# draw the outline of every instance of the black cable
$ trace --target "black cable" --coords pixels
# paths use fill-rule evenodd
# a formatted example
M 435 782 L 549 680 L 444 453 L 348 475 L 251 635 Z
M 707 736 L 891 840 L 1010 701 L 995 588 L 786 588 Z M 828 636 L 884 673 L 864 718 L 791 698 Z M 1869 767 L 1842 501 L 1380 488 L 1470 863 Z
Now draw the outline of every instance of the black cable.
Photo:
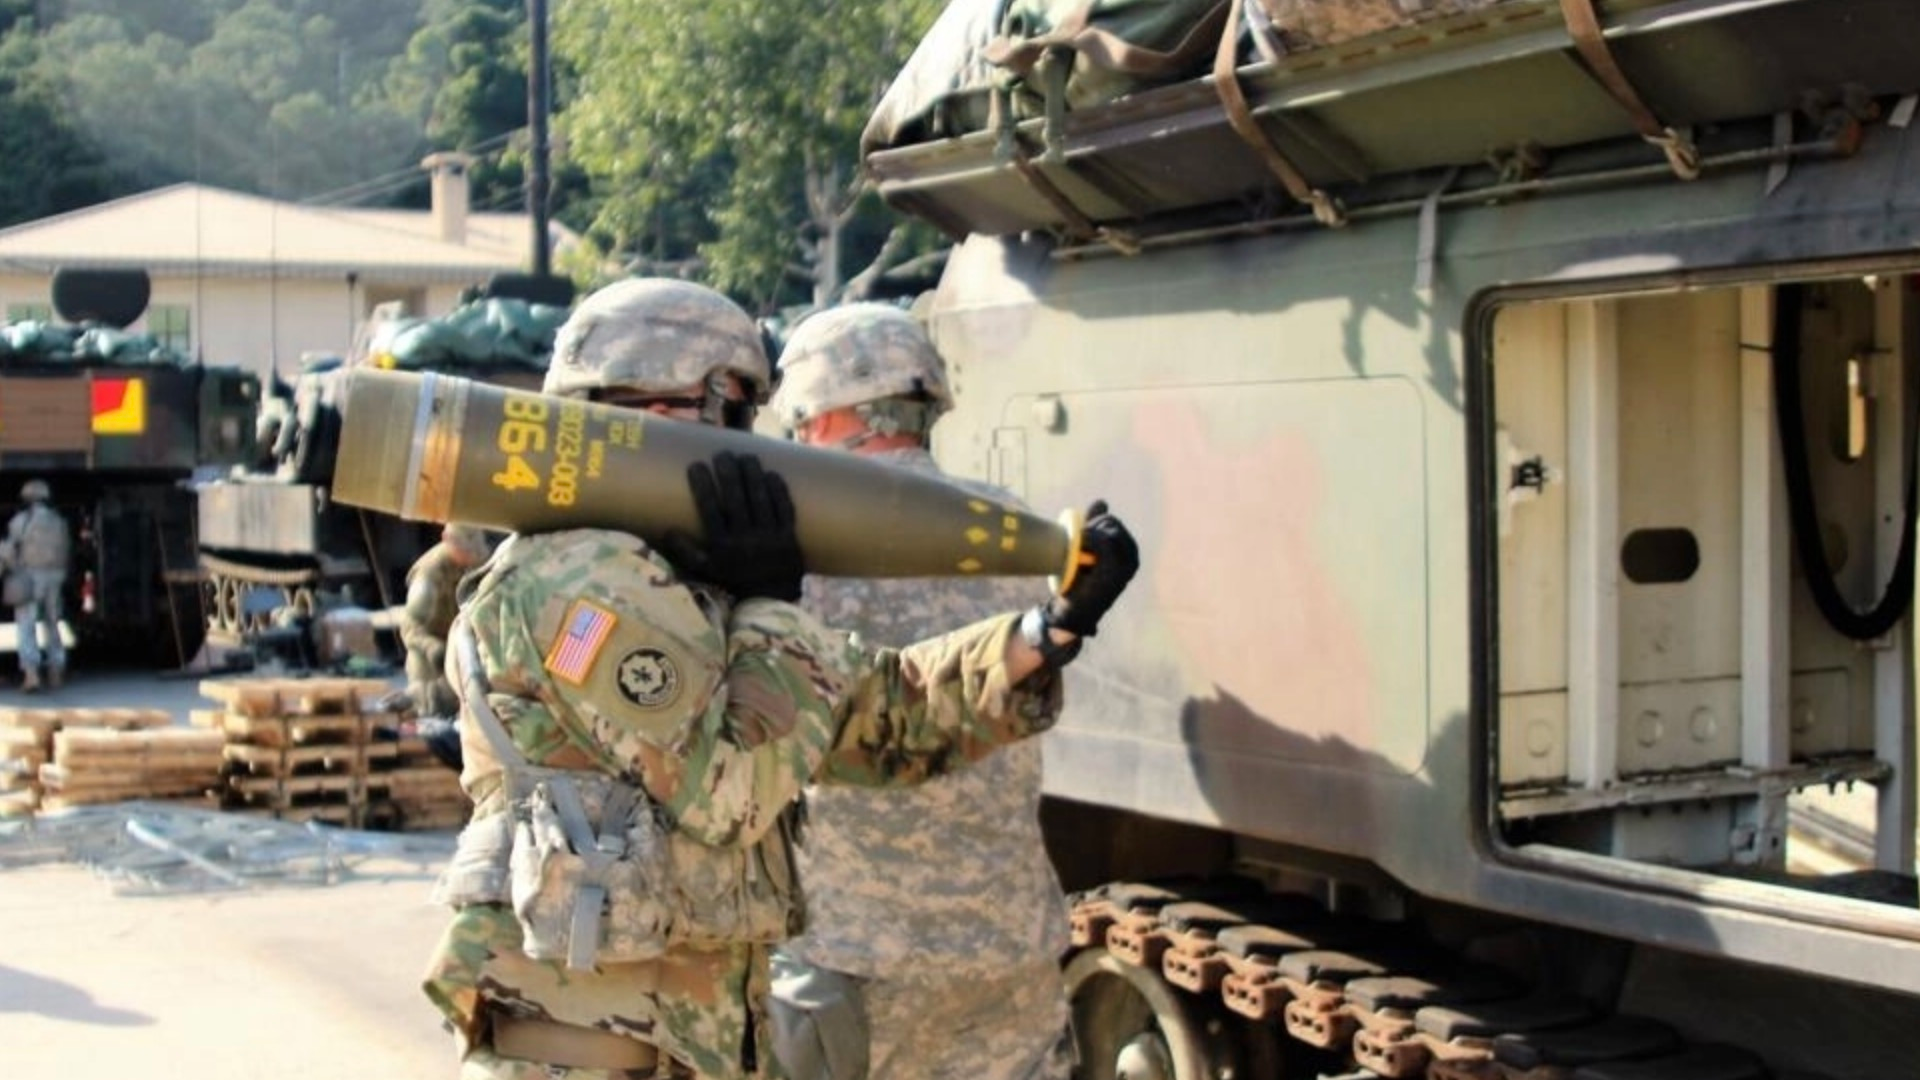
M 1873 610 L 1860 613 L 1840 594 L 1829 565 L 1814 503 L 1806 439 L 1800 372 L 1802 309 L 1805 286 L 1785 283 L 1776 289 L 1772 350 L 1776 419 L 1781 445 L 1792 532 L 1802 571 L 1819 612 L 1836 631 L 1854 640 L 1867 641 L 1886 635 L 1907 614 L 1914 597 L 1916 482 L 1920 477 L 1920 399 L 1908 419 L 1904 529 L 1891 578 Z

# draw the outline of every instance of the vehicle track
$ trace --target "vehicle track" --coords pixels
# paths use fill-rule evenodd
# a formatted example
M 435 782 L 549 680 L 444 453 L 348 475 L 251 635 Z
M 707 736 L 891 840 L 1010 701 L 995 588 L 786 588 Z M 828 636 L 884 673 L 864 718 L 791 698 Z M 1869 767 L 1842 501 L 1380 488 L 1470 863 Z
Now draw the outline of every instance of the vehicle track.
M 1076 949 L 1065 969 L 1082 1051 L 1078 1080 L 1265 1080 L 1282 1075 L 1281 1058 L 1343 1073 L 1339 1080 L 1771 1080 L 1775 1076 L 1758 1056 L 1732 1045 L 1690 1043 L 1659 1019 L 1605 1011 L 1569 992 L 1534 985 L 1445 948 L 1405 926 L 1332 912 L 1306 894 L 1266 892 L 1254 879 L 1229 876 L 1166 882 L 1112 882 L 1072 896 L 1072 940 Z

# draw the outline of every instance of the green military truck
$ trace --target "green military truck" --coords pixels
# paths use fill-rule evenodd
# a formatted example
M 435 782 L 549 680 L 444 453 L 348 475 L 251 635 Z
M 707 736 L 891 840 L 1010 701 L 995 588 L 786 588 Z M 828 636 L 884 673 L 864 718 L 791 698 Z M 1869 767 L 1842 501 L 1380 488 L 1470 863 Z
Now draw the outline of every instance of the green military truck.
M 1047 838 L 1077 903 L 1068 964 L 1082 1077 L 1146 1080 L 1289 1076 L 1674 1080 L 1910 1076 L 1920 1055 L 1920 894 L 1914 873 L 1920 773 L 1914 693 L 1916 440 L 1920 432 L 1920 21 L 1911 0 L 1240 0 L 1219 4 L 1007 0 L 952 6 L 869 126 L 865 166 L 885 200 L 944 229 L 958 245 L 925 312 L 958 392 L 934 448 L 951 470 L 1002 484 L 1043 508 L 1106 497 L 1140 535 L 1143 570 L 1067 678 L 1067 713 L 1047 739 Z
M 0 327 L 0 499 L 11 504 L 27 479 L 44 478 L 73 532 L 74 552 L 65 606 L 66 619 L 79 647 L 181 665 L 197 651 L 203 631 L 196 560 L 194 479 L 248 460 L 253 454 L 260 385 L 256 376 L 242 370 L 202 365 L 146 336 L 120 330 L 144 309 L 148 290 L 145 274 L 63 272 L 55 277 L 55 306 L 67 323 L 24 321 Z M 109 296 L 111 304 L 88 303 Z

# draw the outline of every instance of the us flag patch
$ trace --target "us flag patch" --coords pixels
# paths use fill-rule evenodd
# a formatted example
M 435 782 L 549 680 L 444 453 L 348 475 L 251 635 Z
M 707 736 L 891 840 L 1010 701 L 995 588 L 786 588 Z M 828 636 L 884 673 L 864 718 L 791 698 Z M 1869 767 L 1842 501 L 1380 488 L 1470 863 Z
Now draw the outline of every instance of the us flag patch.
M 555 676 L 577 686 L 582 684 L 617 622 L 616 616 L 610 611 L 584 599 L 577 599 L 569 609 L 562 624 L 562 633 L 550 649 L 545 661 L 545 668 Z

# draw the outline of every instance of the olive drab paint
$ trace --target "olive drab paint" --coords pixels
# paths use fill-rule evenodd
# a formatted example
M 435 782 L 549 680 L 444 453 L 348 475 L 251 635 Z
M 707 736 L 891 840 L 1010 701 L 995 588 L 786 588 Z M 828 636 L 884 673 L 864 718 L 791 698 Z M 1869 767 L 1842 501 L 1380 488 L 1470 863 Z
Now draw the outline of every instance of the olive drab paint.
M 524 532 L 580 528 L 616 528 L 655 542 L 671 529 L 700 532 L 686 469 L 723 451 L 753 454 L 787 481 L 796 509 L 797 529 L 809 573 L 869 577 L 1067 575 L 1075 529 L 955 487 L 937 478 L 840 454 L 633 410 L 487 385 L 451 376 L 359 369 L 349 376 L 333 499 L 415 520 L 464 523 Z

